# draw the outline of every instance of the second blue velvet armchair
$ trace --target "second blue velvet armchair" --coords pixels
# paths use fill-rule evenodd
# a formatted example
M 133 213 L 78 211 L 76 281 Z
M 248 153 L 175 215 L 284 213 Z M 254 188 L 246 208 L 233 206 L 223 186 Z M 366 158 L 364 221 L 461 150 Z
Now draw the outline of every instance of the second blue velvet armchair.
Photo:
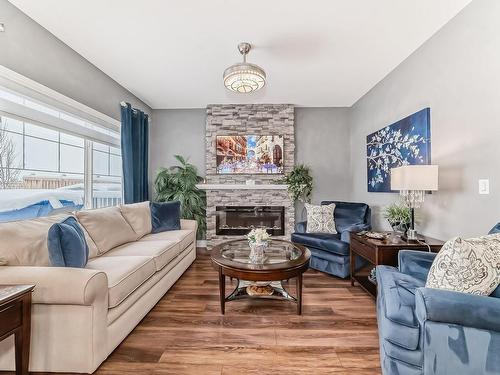
M 402 250 L 399 254 L 399 268 L 384 266 L 377 266 L 378 295 L 377 300 L 377 311 L 382 371 L 384 375 L 480 375 L 500 374 L 500 286 L 489 296 L 481 296 L 425 287 L 427 276 L 436 254 L 418 251 Z M 500 233 L 499 223 L 489 233 Z

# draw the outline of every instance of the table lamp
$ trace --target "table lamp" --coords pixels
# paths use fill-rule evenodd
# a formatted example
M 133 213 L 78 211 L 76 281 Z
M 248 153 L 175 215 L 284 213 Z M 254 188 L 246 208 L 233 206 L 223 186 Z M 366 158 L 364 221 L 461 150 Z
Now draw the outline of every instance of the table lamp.
M 411 217 L 410 228 L 407 237 L 408 240 L 417 240 L 417 233 L 415 229 L 415 224 L 414 209 L 420 207 L 424 201 L 425 191 L 438 191 L 438 165 L 407 165 L 391 169 L 391 190 L 399 190 L 404 203 L 411 209 Z

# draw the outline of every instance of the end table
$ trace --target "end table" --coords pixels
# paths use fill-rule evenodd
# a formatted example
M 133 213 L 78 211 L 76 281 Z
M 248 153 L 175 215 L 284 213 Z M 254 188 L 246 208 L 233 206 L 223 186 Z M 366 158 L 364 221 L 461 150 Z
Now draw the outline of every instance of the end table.
M 14 334 L 15 338 L 15 353 L 16 375 L 27 375 L 29 370 L 30 335 L 31 331 L 31 295 L 34 285 L 0 285 L 0 341 Z
M 406 241 L 400 238 L 395 241 L 373 239 L 363 235 L 359 235 L 355 233 L 351 233 L 350 238 L 350 262 L 351 284 L 352 286 L 356 281 L 367 293 L 376 298 L 377 290 L 376 284 L 371 281 L 363 270 L 355 271 L 355 263 L 356 255 L 369 262 L 374 267 L 378 265 L 384 265 L 397 266 L 399 250 L 410 250 L 429 251 L 429 247 L 432 252 L 438 252 L 445 242 L 430 237 L 419 235 L 419 242 L 413 241 Z

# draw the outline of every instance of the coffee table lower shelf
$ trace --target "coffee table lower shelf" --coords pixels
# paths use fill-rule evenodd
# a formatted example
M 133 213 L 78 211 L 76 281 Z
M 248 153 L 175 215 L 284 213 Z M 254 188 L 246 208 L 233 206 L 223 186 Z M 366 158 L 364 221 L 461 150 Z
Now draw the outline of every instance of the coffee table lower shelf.
M 297 302 L 297 299 L 288 292 L 283 285 L 281 281 L 277 281 L 266 283 L 261 283 L 257 284 L 254 282 L 242 280 L 237 280 L 238 284 L 234 290 L 229 296 L 225 297 L 225 302 L 248 298 L 278 299 L 288 300 L 292 302 Z M 253 285 L 257 285 L 269 290 L 269 293 L 255 294 L 249 294 L 249 287 L 255 286 Z

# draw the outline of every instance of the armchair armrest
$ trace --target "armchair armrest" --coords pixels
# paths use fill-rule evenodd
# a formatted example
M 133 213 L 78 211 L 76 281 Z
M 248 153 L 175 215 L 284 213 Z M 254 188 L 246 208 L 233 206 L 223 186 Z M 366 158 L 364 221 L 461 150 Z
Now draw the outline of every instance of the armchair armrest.
M 367 223 L 356 223 L 358 224 L 353 224 L 345 228 L 340 232 L 341 236 L 341 241 L 348 243 L 350 243 L 350 233 L 353 232 L 358 232 L 371 229 L 371 226 Z
M 454 324 L 480 329 L 500 332 L 500 299 L 492 297 L 475 295 L 451 291 L 429 288 L 418 288 L 415 295 L 416 301 L 416 313 L 419 323 L 423 324 L 426 320 L 445 323 Z
M 108 283 L 106 274 L 101 271 L 79 268 L 51 267 L 13 266 L 2 266 L 0 269 L 0 284 L 36 284 L 32 297 L 33 303 L 38 304 L 86 305 L 92 305 L 95 300 L 102 298 L 106 299 L 108 292 Z
M 431 253 L 422 251 L 408 250 L 400 250 L 398 254 L 398 263 L 400 272 L 404 273 L 424 281 L 428 278 L 427 277 L 428 273 L 436 255 L 436 253 Z
M 306 233 L 307 227 L 307 221 L 303 221 L 301 222 L 297 222 L 295 225 L 295 232 L 300 233 Z

